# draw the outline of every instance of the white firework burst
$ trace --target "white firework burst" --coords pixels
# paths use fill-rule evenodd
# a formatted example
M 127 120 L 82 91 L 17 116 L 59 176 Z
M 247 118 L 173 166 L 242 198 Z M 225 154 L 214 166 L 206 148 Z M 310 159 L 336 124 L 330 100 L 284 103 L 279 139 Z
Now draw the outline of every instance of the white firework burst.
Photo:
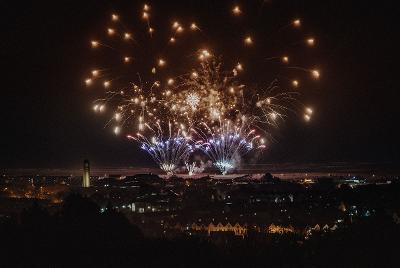
M 190 106 L 192 110 L 196 110 L 199 105 L 200 101 L 200 97 L 197 93 L 193 92 L 191 92 L 187 95 L 186 100 L 187 104 Z

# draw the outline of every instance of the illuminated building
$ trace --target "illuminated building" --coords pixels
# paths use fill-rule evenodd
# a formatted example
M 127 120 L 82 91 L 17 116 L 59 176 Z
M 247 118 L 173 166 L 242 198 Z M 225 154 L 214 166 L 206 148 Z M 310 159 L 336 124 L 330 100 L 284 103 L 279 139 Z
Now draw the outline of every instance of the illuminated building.
M 82 187 L 90 187 L 90 165 L 89 160 L 84 160 L 83 172 Z

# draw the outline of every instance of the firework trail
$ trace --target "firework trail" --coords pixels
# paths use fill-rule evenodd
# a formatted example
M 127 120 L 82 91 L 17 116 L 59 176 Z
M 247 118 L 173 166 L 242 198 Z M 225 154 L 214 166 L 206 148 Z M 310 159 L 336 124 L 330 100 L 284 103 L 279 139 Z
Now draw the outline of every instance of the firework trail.
M 231 121 L 221 122 L 219 127 L 210 127 L 204 123 L 205 131 L 198 130 L 196 132 L 201 139 L 196 142 L 196 147 L 203 151 L 213 162 L 223 175 L 236 167 L 236 162 L 244 155 L 253 150 L 265 148 L 264 141 L 260 136 L 255 134 L 255 130 L 248 130 L 245 125 L 233 124 Z
M 136 136 L 128 135 L 128 139 L 134 140 L 141 144 L 140 148 L 147 152 L 159 166 L 160 168 L 168 174 L 173 174 L 182 162 L 186 162 L 189 156 L 193 152 L 193 148 L 190 139 L 181 135 L 179 131 L 175 134 L 172 134 L 171 129 L 171 124 L 169 127 L 169 135 L 165 136 L 163 132 L 162 128 L 158 123 L 156 129 L 153 128 L 146 124 L 146 128 L 152 133 L 151 138 L 148 138 L 149 135 L 144 135 L 137 132 Z

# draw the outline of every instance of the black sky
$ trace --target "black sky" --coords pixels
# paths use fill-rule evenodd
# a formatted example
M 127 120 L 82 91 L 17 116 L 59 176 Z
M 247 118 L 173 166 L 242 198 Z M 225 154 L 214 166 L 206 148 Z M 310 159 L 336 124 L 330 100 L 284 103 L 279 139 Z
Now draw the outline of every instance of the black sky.
M 65 167 L 81 166 L 81 159 L 88 158 L 99 165 L 110 166 L 147 165 L 152 162 L 138 150 L 134 144 L 113 135 L 104 126 L 104 118 L 95 117 L 90 109 L 94 97 L 84 86 L 82 82 L 90 66 L 88 41 L 94 29 L 103 26 L 105 19 L 113 9 L 141 7 L 142 1 L 71 1 L 64 0 L 50 2 L 44 1 L 3 1 L 1 56 L 2 73 L 1 88 L 1 112 L 0 167 L 6 168 Z M 276 0 L 266 2 L 263 8 L 278 12 L 289 19 L 299 16 L 305 20 L 318 38 L 318 61 L 323 73 L 315 100 L 316 115 L 311 125 L 305 126 L 292 122 L 279 133 L 278 141 L 264 156 L 262 161 L 271 163 L 288 162 L 362 161 L 379 162 L 398 162 L 400 157 L 398 97 L 399 76 L 395 67 L 398 33 L 395 17 L 396 10 L 391 1 L 381 2 L 337 0 L 323 1 Z M 154 1 L 148 2 L 163 11 L 174 10 L 177 16 L 197 10 L 200 18 L 214 24 L 221 23 L 220 13 L 230 9 L 234 1 L 183 1 Z M 236 1 L 258 3 L 262 1 Z M 210 10 L 215 7 L 215 13 Z

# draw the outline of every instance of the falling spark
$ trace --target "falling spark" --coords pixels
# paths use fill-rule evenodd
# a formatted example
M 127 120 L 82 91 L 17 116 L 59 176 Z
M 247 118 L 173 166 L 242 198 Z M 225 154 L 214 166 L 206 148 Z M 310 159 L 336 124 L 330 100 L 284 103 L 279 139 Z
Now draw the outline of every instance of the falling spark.
M 314 78 L 317 79 L 320 77 L 320 72 L 317 70 L 312 70 L 311 73 Z
M 193 30 L 197 30 L 198 28 L 196 24 L 194 23 L 192 23 L 190 27 L 192 31 Z
M 253 44 L 253 41 L 251 37 L 249 36 L 245 38 L 244 41 L 246 45 L 250 45 Z
M 239 6 L 235 6 L 232 10 L 233 14 L 236 15 L 240 15 L 242 11 L 241 10 Z
M 308 38 L 306 41 L 309 46 L 314 46 L 315 44 L 315 39 L 313 38 Z
M 107 31 L 109 35 L 114 35 L 115 31 L 114 29 L 110 28 L 108 28 Z
M 121 119 L 121 114 L 120 113 L 116 113 L 115 115 L 115 119 L 116 121 L 120 121 Z
M 289 57 L 287 56 L 283 56 L 282 58 L 282 62 L 287 63 L 289 62 Z
M 118 21 L 119 20 L 119 16 L 115 14 L 112 14 L 112 21 Z
M 180 25 L 179 22 L 175 21 L 172 26 L 173 29 L 177 29 Z
M 158 64 L 160 67 L 165 66 L 166 63 L 165 60 L 161 59 L 159 59 Z
M 93 48 L 94 48 L 98 47 L 99 43 L 98 41 L 91 41 L 91 44 Z

